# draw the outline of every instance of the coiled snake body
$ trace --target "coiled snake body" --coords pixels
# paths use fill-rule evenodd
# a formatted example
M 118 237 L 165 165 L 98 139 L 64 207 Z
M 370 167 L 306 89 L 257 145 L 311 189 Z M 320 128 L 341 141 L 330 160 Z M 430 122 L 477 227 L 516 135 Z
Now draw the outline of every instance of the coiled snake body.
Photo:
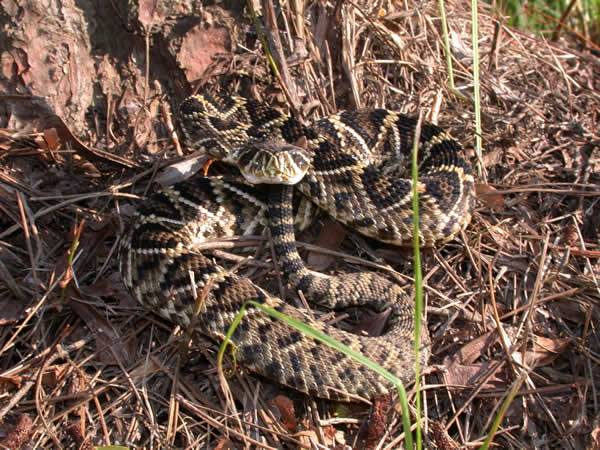
M 298 254 L 295 241 L 292 199 L 294 188 L 335 219 L 365 235 L 388 243 L 403 244 L 412 238 L 412 179 L 403 177 L 410 162 L 416 120 L 389 110 L 345 111 L 319 120 L 307 127 L 295 119 L 265 105 L 237 97 L 192 96 L 181 104 L 181 120 L 187 146 L 204 149 L 210 156 L 236 165 L 247 180 L 218 177 L 198 177 L 159 191 L 144 204 L 122 242 L 120 255 L 123 280 L 137 300 L 166 318 L 186 326 L 191 324 L 200 332 L 220 342 L 240 308 L 248 300 L 260 302 L 307 323 L 360 352 L 408 383 L 414 378 L 413 306 L 410 297 L 397 285 L 372 272 L 327 276 L 307 270 Z M 369 399 L 390 389 L 388 382 L 342 354 L 253 308 L 249 308 L 233 336 L 237 361 L 257 373 L 311 395 L 338 400 Z M 312 301 L 336 309 L 366 305 L 378 312 L 390 309 L 386 333 L 379 337 L 358 336 L 320 323 L 244 278 L 228 272 L 198 251 L 198 244 L 207 239 L 255 233 L 265 225 L 269 227 L 274 246 L 288 282 Z M 469 223 L 473 200 L 473 174 L 459 143 L 435 125 L 424 124 L 420 133 L 419 170 L 420 239 L 426 245 L 450 239 Z M 429 357 L 429 336 L 424 329 L 419 357 L 423 366 Z M 257 187 L 252 183 L 274 183 Z

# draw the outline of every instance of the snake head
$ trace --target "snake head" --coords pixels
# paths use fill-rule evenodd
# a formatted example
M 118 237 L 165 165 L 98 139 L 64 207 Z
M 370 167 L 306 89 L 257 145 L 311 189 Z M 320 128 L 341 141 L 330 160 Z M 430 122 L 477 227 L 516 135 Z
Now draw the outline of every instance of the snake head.
M 278 141 L 261 141 L 247 144 L 237 149 L 222 160 L 226 162 L 237 166 L 246 180 L 253 184 L 282 184 L 293 185 L 300 181 L 311 166 L 312 159 L 308 151 L 300 145 L 294 145 Z
M 193 150 L 200 151 L 213 158 L 238 167 L 243 176 L 252 184 L 296 184 L 302 179 L 312 164 L 312 155 L 308 148 L 307 137 L 301 132 L 294 130 L 299 139 L 293 143 L 287 142 L 281 134 L 280 128 L 284 122 L 289 125 L 288 118 L 266 106 L 239 97 L 195 95 L 186 99 L 180 106 L 181 126 L 187 146 Z M 271 139 L 266 136 L 276 136 Z

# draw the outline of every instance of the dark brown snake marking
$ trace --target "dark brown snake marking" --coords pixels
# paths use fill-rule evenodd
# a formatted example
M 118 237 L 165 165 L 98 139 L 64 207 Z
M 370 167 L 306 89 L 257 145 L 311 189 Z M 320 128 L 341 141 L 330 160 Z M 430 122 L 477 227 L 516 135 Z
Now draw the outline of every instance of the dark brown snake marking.
M 292 166 L 286 176 L 294 177 L 294 169 L 309 169 L 294 187 L 279 185 L 254 186 L 240 179 L 199 177 L 161 190 L 140 207 L 136 220 L 122 240 L 121 267 L 124 282 L 138 301 L 164 317 L 187 327 L 192 321 L 199 332 L 220 342 L 240 307 L 249 299 L 262 303 L 305 322 L 359 351 L 408 383 L 414 379 L 413 303 L 400 287 L 375 273 L 354 273 L 331 277 L 307 270 L 296 249 L 293 221 L 292 196 L 295 188 L 334 218 L 367 236 L 402 245 L 412 237 L 412 180 L 402 177 L 409 165 L 416 120 L 389 110 L 346 111 L 318 120 L 308 128 L 293 118 L 263 104 L 236 97 L 193 96 L 182 102 L 181 120 L 188 147 L 203 148 L 209 155 L 237 165 L 243 173 L 270 159 L 247 155 L 246 149 L 275 146 L 291 147 L 292 156 L 281 159 Z M 342 354 L 253 309 L 249 308 L 233 337 L 238 362 L 257 373 L 310 395 L 338 400 L 369 399 L 390 389 L 388 382 Z M 270 229 L 275 249 L 289 283 L 304 292 L 308 299 L 335 309 L 366 305 L 378 312 L 390 309 L 386 333 L 380 337 L 357 336 L 317 322 L 244 278 L 228 272 L 196 249 L 206 239 L 255 233 L 266 224 Z M 420 238 L 425 245 L 450 239 L 470 222 L 473 200 L 473 175 L 460 144 L 437 126 L 424 124 L 421 131 L 419 161 Z M 419 357 L 422 367 L 429 357 L 429 336 L 424 329 Z M 195 303 L 210 280 L 209 290 L 195 314 Z M 304 161 L 299 146 L 305 149 L 308 165 Z

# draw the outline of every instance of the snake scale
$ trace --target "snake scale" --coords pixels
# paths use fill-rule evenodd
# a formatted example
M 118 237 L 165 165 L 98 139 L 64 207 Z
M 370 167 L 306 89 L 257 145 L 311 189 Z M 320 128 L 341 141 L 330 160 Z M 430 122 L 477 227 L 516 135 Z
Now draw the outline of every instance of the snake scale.
M 135 220 L 123 237 L 120 254 L 123 282 L 142 305 L 185 327 L 191 326 L 220 343 L 241 306 L 250 299 L 308 323 L 370 358 L 406 382 L 414 380 L 413 304 L 411 298 L 398 285 L 375 273 L 361 272 L 330 276 L 311 271 L 304 264 L 297 251 L 294 226 L 294 192 L 298 192 L 336 220 L 366 236 L 394 244 L 403 244 L 412 239 L 412 180 L 404 175 L 410 166 L 416 119 L 389 110 L 345 111 L 315 121 L 309 126 L 263 103 L 232 96 L 195 95 L 186 99 L 180 107 L 180 119 L 187 146 L 237 167 L 244 177 L 197 177 L 157 191 L 139 209 Z M 253 308 L 248 308 L 232 339 L 236 349 L 236 360 L 252 371 L 309 395 L 343 401 L 370 399 L 389 390 L 391 384 L 352 359 Z M 390 310 L 384 335 L 377 337 L 360 336 L 323 324 L 262 289 L 250 280 L 227 271 L 197 249 L 203 241 L 226 236 L 255 234 L 268 226 L 276 254 L 288 283 L 314 302 L 336 310 L 365 305 L 377 312 Z M 472 171 L 460 144 L 436 125 L 422 124 L 419 146 L 419 171 L 420 239 L 425 246 L 451 239 L 470 222 L 474 196 Z M 428 362 L 430 340 L 424 329 L 419 355 L 421 366 Z

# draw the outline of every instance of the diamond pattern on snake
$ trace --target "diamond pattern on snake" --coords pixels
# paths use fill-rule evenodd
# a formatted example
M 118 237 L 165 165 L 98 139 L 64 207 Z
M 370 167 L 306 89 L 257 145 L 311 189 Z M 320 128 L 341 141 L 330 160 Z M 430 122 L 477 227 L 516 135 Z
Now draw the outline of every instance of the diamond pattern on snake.
M 380 274 L 365 272 L 325 275 L 308 269 L 299 255 L 295 238 L 293 204 L 294 196 L 303 196 L 334 219 L 364 235 L 383 242 L 401 245 L 413 239 L 412 179 L 404 175 L 410 167 L 416 119 L 390 110 L 343 111 L 305 125 L 293 117 L 260 102 L 233 96 L 198 95 L 187 98 L 180 106 L 180 120 L 187 147 L 239 168 L 240 177 L 199 177 L 159 190 L 140 206 L 135 220 L 121 239 L 120 264 L 124 284 L 141 304 L 167 319 L 186 327 L 193 323 L 196 330 L 220 343 L 241 306 L 250 299 L 305 322 L 361 353 L 409 384 L 414 378 L 414 305 L 410 294 Z M 312 396 L 341 401 L 373 398 L 392 389 L 389 382 L 349 357 L 250 306 L 233 335 L 237 362 L 254 372 Z M 367 307 L 377 312 L 390 310 L 384 335 L 376 337 L 359 336 L 321 323 L 250 281 L 226 270 L 200 251 L 199 246 L 205 240 L 260 233 L 267 226 L 286 281 L 310 301 L 338 311 L 352 307 Z M 440 127 L 424 123 L 420 134 L 418 183 L 421 244 L 429 245 L 450 240 L 469 223 L 474 200 L 474 177 L 462 146 Z M 430 339 L 425 327 L 422 333 L 419 356 L 421 367 L 426 365 L 430 352 Z

